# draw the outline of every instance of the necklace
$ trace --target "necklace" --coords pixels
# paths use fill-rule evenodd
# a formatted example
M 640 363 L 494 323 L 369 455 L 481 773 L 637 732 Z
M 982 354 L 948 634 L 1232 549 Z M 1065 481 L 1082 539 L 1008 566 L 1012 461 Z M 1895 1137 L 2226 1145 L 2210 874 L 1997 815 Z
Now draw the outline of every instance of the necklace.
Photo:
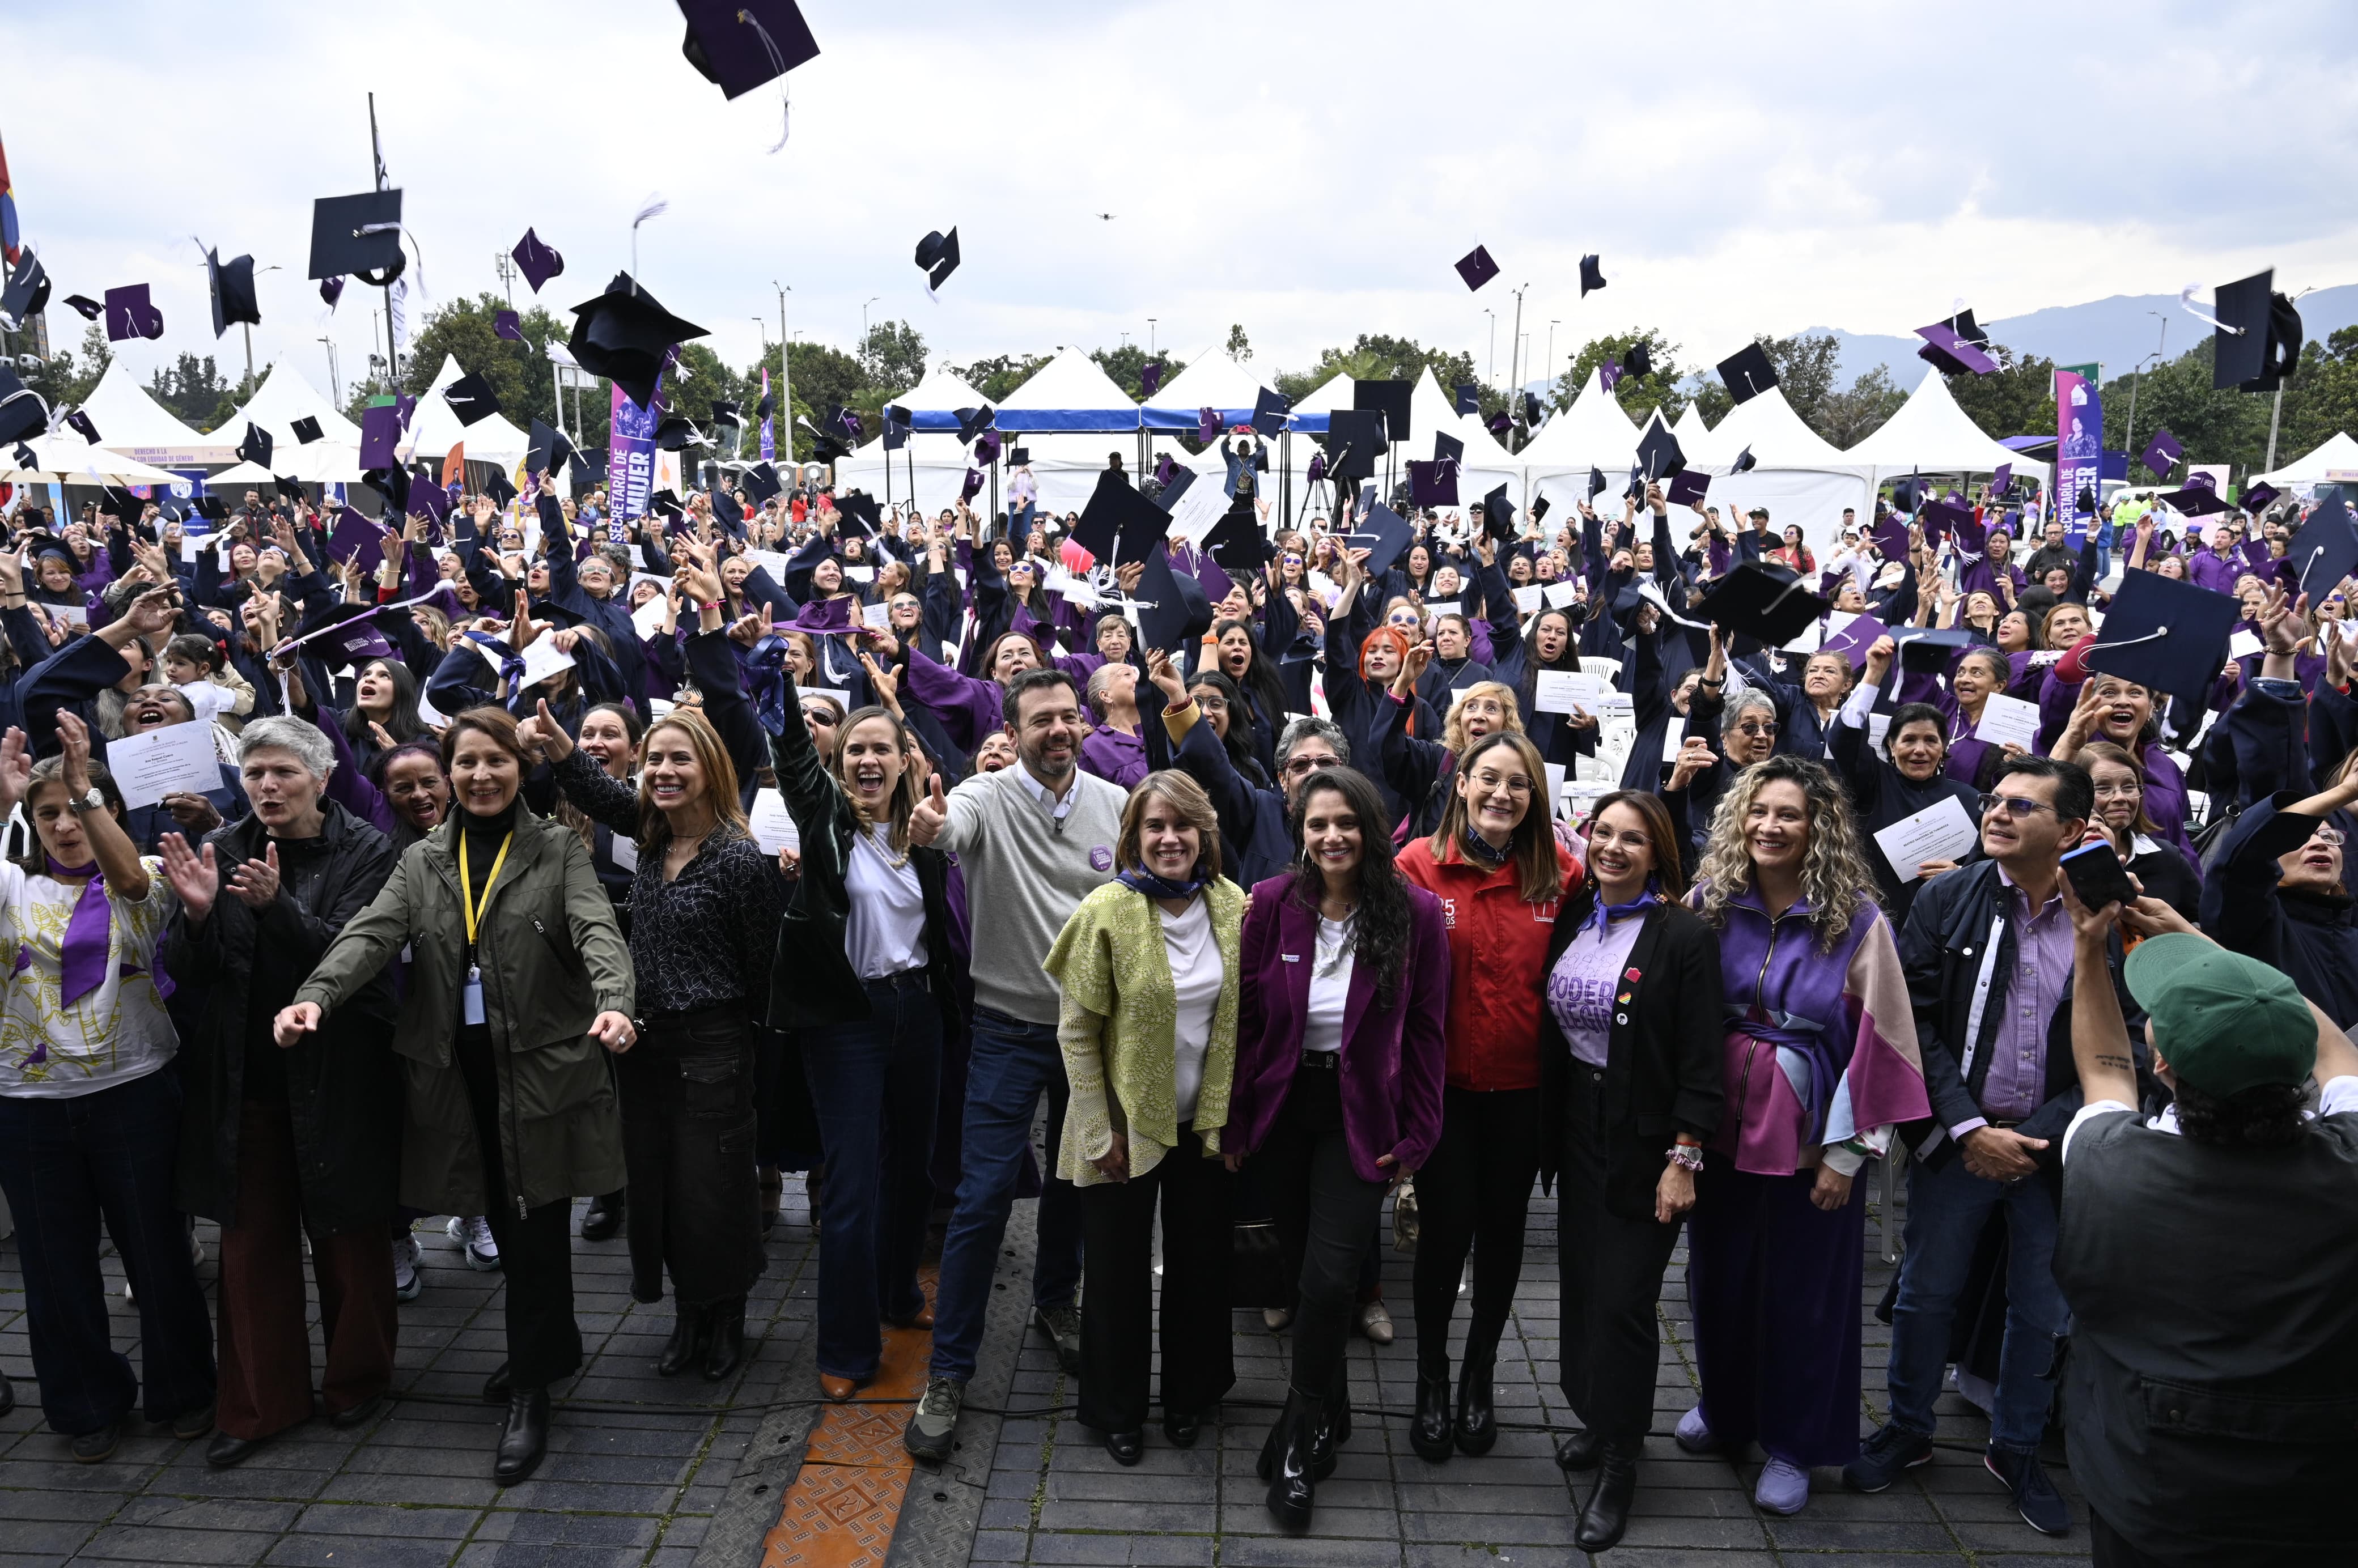
M 892 848 L 889 827 L 882 824 L 871 823 L 867 825 L 865 831 L 870 838 L 873 851 L 892 870 L 897 871 L 906 867 L 911 858 L 911 849 L 904 848 L 896 852 Z

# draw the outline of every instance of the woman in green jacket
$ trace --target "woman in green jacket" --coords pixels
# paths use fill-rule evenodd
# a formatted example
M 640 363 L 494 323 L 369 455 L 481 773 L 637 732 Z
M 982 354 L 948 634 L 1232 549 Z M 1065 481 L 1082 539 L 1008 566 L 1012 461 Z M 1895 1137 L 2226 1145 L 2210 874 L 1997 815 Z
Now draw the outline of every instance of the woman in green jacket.
M 1130 795 L 1115 849 L 1117 878 L 1079 903 L 1044 964 L 1064 996 L 1058 1032 L 1071 1088 L 1057 1171 L 1081 1189 L 1085 1271 L 1079 1421 L 1098 1430 L 1109 1456 L 1125 1466 L 1140 1463 L 1149 1390 L 1152 1238 L 1159 1194 L 1163 1239 L 1161 1313 L 1163 1432 L 1176 1446 L 1193 1445 L 1203 1414 L 1217 1405 L 1234 1380 L 1228 1303 L 1232 1166 L 1220 1149 L 1235 1064 L 1243 891 L 1223 876 L 1216 812 L 1203 788 L 1184 773 L 1151 773 Z
M 582 1340 L 572 1313 L 570 1199 L 623 1185 L 621 1123 L 612 1086 L 598 1050 L 626 1052 L 634 1041 L 633 970 L 611 907 L 579 835 L 525 808 L 517 795 L 527 762 L 513 717 L 489 706 L 460 713 L 441 741 L 456 807 L 443 825 L 406 851 L 380 893 L 351 921 L 275 1022 L 277 1043 L 289 1046 L 353 996 L 397 954 L 408 951 L 407 986 L 393 1044 L 406 1079 L 401 1201 L 431 1212 L 487 1215 L 503 1259 L 509 1358 L 486 1384 L 485 1398 L 509 1403 L 493 1473 L 501 1486 L 526 1479 L 546 1450 L 549 1386 L 579 1368 Z

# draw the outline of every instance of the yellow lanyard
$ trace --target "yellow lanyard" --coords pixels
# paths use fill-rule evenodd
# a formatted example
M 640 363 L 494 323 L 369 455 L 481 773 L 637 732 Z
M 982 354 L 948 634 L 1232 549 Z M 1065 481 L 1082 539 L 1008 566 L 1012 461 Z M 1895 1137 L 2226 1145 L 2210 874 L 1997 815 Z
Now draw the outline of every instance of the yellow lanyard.
M 465 914 L 467 936 L 471 950 L 476 944 L 479 921 L 488 901 L 513 838 L 512 831 L 503 840 L 488 876 L 483 896 L 479 902 L 472 893 L 468 866 L 469 858 L 462 835 L 460 842 L 458 858 L 462 889 L 462 910 Z

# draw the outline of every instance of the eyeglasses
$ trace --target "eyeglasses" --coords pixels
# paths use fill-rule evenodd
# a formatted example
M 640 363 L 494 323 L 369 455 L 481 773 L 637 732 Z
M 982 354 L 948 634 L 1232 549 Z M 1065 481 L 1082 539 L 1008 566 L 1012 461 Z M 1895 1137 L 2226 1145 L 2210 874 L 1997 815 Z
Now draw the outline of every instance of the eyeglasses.
M 1519 775 L 1506 776 L 1486 771 L 1472 777 L 1473 787 L 1480 791 L 1494 791 L 1503 787 L 1510 795 L 1522 796 L 1530 795 L 1535 787 L 1528 777 Z
M 1325 756 L 1296 756 L 1288 760 L 1282 766 L 1281 771 L 1287 775 L 1303 775 L 1319 769 L 1339 765 L 1336 758 Z
M 2099 800 L 2141 796 L 2143 790 L 2142 784 L 2136 782 L 2099 783 L 2093 785 L 2093 795 Z
M 1745 722 L 1736 726 L 1736 732 L 1749 737 L 1774 737 L 1778 731 L 1778 726 L 1772 722 Z
M 1980 809 L 1985 814 L 2002 807 L 2011 816 L 2029 816 L 2040 812 L 2055 812 L 2051 805 L 2025 797 L 1997 795 L 1993 794 L 1984 794 L 1979 796 Z
M 1228 705 L 1224 697 L 1199 691 L 1195 696 L 1195 699 L 1201 709 L 1207 712 L 1225 712 Z
M 2328 826 L 2320 826 L 2312 833 L 2310 841 L 2328 847 L 2340 847 L 2345 842 L 2345 836 L 2340 829 Z

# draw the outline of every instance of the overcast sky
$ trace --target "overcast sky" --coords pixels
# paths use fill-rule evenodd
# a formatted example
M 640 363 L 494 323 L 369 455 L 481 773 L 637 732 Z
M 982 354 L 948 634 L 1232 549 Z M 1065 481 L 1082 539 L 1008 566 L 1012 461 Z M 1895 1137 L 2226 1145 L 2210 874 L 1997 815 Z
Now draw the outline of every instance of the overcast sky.
M 774 89 L 729 103 L 683 60 L 672 0 L 418 0 L 369 6 L 304 0 L 16 0 L 0 8 L 0 49 L 11 62 L 0 120 L 22 222 L 64 295 L 147 280 L 168 320 L 162 340 L 125 346 L 140 369 L 189 349 L 243 365 L 236 329 L 215 349 L 193 236 L 265 265 L 257 361 L 288 351 L 324 386 L 323 334 L 337 340 L 347 381 L 364 359 L 375 292 L 355 286 L 331 319 L 303 276 L 312 199 L 370 187 L 366 92 L 374 90 L 386 162 L 424 248 L 426 302 L 497 287 L 492 260 L 533 224 L 568 260 L 543 300 L 569 310 L 630 262 L 630 217 L 654 192 L 670 202 L 639 234 L 643 283 L 741 365 L 776 329 L 781 282 L 790 330 L 848 347 L 870 318 L 904 317 L 948 358 L 1140 341 L 1192 355 L 1241 322 L 1271 374 L 1366 330 L 1466 349 L 1505 376 L 1519 284 L 1531 365 L 1606 330 L 1657 325 L 1705 363 L 1761 330 L 1906 331 L 1967 301 L 1985 320 L 2051 305 L 2225 281 L 2270 264 L 2293 286 L 2358 282 L 2358 8 L 2347 0 L 2181 4 L 1512 4 L 1282 3 L 1247 9 L 1098 0 L 968 5 L 805 0 L 822 55 L 792 74 L 793 138 L 779 155 Z M 966 260 L 935 303 L 910 255 L 925 231 L 957 224 Z M 1450 265 L 1478 240 L 1505 274 L 1470 296 Z M 1599 252 L 1610 287 L 1581 299 L 1577 258 Z M 78 341 L 81 321 L 53 306 L 52 330 Z

